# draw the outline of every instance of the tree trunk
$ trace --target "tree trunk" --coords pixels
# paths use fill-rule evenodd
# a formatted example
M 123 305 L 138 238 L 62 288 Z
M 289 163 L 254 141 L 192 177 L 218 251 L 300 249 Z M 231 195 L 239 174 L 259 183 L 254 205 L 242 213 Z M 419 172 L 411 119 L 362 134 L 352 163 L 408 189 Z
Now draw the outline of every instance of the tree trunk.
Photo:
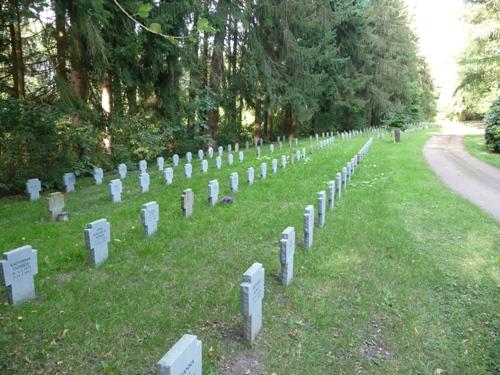
M 63 96 L 62 87 L 67 81 L 66 58 L 67 49 L 66 28 L 66 10 L 61 0 L 55 1 L 55 29 L 56 51 L 56 62 L 55 66 L 56 74 L 57 84 L 59 88 L 59 93 Z
M 133 115 L 137 113 L 137 87 L 133 87 L 127 86 L 126 89 L 126 93 L 128 105 L 128 113 L 129 115 Z
M 101 87 L 101 106 L 103 111 L 105 115 L 107 114 L 109 115 L 112 111 L 113 103 L 112 86 L 111 79 L 111 75 L 109 72 L 105 74 Z
M 22 45 L 22 39 L 20 26 L 21 20 L 19 5 L 19 2 L 15 0 L 10 0 L 9 2 L 11 14 L 13 15 L 13 22 L 11 22 L 9 26 L 11 39 L 10 41 L 11 45 L 11 51 L 12 71 L 14 87 L 13 88 L 14 97 L 17 99 L 25 99 L 25 70 Z
M 81 9 L 77 0 L 71 0 L 69 3 L 68 11 L 71 23 L 70 32 L 70 50 L 71 73 L 70 79 L 74 90 L 82 101 L 86 102 L 88 95 L 88 80 L 86 49 L 80 25 L 84 16 L 83 14 L 86 10 Z

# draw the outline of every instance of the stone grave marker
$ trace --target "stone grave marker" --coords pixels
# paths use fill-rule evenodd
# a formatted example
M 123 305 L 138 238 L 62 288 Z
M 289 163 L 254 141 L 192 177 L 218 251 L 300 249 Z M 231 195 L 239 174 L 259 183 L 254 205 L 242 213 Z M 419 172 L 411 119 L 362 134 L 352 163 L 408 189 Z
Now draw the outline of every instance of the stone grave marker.
M 238 173 L 236 172 L 232 172 L 230 176 L 230 189 L 232 193 L 238 192 L 239 178 Z
M 302 148 L 302 158 L 305 159 L 306 157 L 306 148 Z
M 186 155 L 186 159 L 187 163 L 191 163 L 192 159 L 192 154 L 191 152 L 187 152 Z
M 141 222 L 143 226 L 145 235 L 150 236 L 154 234 L 157 230 L 158 223 L 159 217 L 159 206 L 157 202 L 153 201 L 143 205 L 140 214 L 141 218 Z
M 103 170 L 104 169 L 95 167 L 93 170 L 93 176 L 96 185 L 101 185 L 103 181 Z
M 185 218 L 188 218 L 192 216 L 194 203 L 194 194 L 191 188 L 184 190 L 181 196 L 181 207 Z
M 261 163 L 260 171 L 260 175 L 262 179 L 266 179 L 267 173 L 267 164 L 265 163 Z
M 247 341 L 251 343 L 262 328 L 262 301 L 264 297 L 265 281 L 265 270 L 261 263 L 254 263 L 243 275 L 243 281 L 240 285 L 241 311 L 244 317 L 245 322 L 244 332 L 244 336 Z
M 336 176 L 335 185 L 337 198 L 341 198 L 342 192 L 342 177 L 341 173 L 337 173 Z
M 208 197 L 209 205 L 212 207 L 216 205 L 218 201 L 219 188 L 219 184 L 217 180 L 211 180 L 208 185 Z
M 123 163 L 122 163 L 118 165 L 118 172 L 120 179 L 125 179 L 127 174 L 127 165 Z
M 147 161 L 145 160 L 140 160 L 139 163 L 139 169 L 140 173 L 145 173 L 147 170 Z
M 261 147 L 259 146 L 256 147 L 257 158 L 260 158 L 261 156 Z
M 269 147 L 270 147 L 270 153 L 273 154 L 274 152 L 274 144 L 271 143 Z
M 280 142 L 281 141 L 281 137 L 279 136 L 277 136 L 277 142 Z
M 157 375 L 202 375 L 202 343 L 196 336 L 189 334 L 185 334 L 157 363 Z
M 328 194 L 328 204 L 329 210 L 334 210 L 335 198 L 336 190 L 335 192 L 336 187 L 335 180 L 330 180 L 332 181 L 329 181 L 327 186 L 329 187 L 327 188 Z
M 199 149 L 198 152 L 198 156 L 199 160 L 203 160 L 204 156 L 204 151 L 201 149 Z
M 234 160 L 233 154 L 228 151 L 229 152 L 227 156 L 227 159 L 228 165 L 232 165 Z
M 307 249 L 311 249 L 313 242 L 314 219 L 314 207 L 313 205 L 309 205 L 305 208 L 304 215 L 304 244 Z
M 249 185 L 252 185 L 254 181 L 254 169 L 255 168 L 251 167 L 247 169 L 247 181 Z
M 24 302 L 35 298 L 35 294 L 34 275 L 38 274 L 37 250 L 33 249 L 30 245 L 26 245 L 7 252 L 3 254 L 4 259 L 0 260 L 0 280 L 3 285 L 7 287 L 8 291 L 8 299 L 10 304 L 18 305 Z
M 298 162 L 301 158 L 301 154 L 300 150 L 297 150 L 296 153 L 296 159 Z
M 186 178 L 191 178 L 192 174 L 192 164 L 188 163 L 184 165 L 184 174 Z
M 244 159 L 244 155 L 243 151 L 239 151 L 238 154 L 240 163 L 241 161 L 242 163 Z
M 167 185 L 171 185 L 173 182 L 174 173 L 173 168 L 169 167 L 168 167 L 164 169 L 164 180 Z
M 158 156 L 160 157 L 157 157 L 156 162 L 157 160 L 157 165 L 158 171 L 163 171 L 164 169 L 164 158 L 162 156 Z
M 212 147 L 210 147 L 209 146 L 208 151 L 209 158 L 213 158 L 214 152 Z
M 105 219 L 100 219 L 87 224 L 86 228 L 84 231 L 85 242 L 87 247 L 90 252 L 90 261 L 94 266 L 98 266 L 104 262 L 108 257 L 108 244 L 110 241 L 110 223 Z
M 350 162 L 347 162 L 346 167 L 346 172 L 347 180 L 348 184 L 350 182 L 351 174 L 351 167 Z
M 281 267 L 280 280 L 283 285 L 288 286 L 291 282 L 293 278 L 293 266 L 295 247 L 295 231 L 293 227 L 288 227 L 281 233 L 280 246 L 280 261 Z
M 66 173 L 63 175 L 63 179 L 65 187 L 65 189 L 67 193 L 75 191 L 76 177 L 74 173 L 70 172 L 71 173 Z
M 278 160 L 276 159 L 272 159 L 272 172 L 273 174 L 277 174 L 278 168 Z
M 286 168 L 287 160 L 287 159 L 286 155 L 282 155 L 281 158 L 281 166 L 282 168 Z
M 232 146 L 230 143 L 227 147 L 228 152 L 231 153 L 232 151 Z
M 239 152 L 239 143 L 235 143 L 234 151 L 237 152 Z
M 55 193 L 50 193 L 47 198 L 48 200 L 48 209 L 50 218 L 52 221 L 56 221 L 59 215 L 61 215 L 63 211 L 65 204 L 64 199 L 64 195 L 60 192 L 53 192 Z
M 223 148 L 224 147 L 220 146 L 218 148 L 218 155 L 221 156 L 222 156 L 223 152 Z
M 220 155 L 216 157 L 216 167 L 217 169 L 221 169 L 222 165 L 222 159 Z
M 319 228 L 323 228 L 325 224 L 326 208 L 326 195 L 325 191 L 320 191 L 318 194 L 318 226 Z
M 175 168 L 176 167 L 179 165 L 179 156 L 178 154 L 174 154 L 172 157 L 172 161 Z
M 203 173 L 207 173 L 208 171 L 208 160 L 204 159 L 203 159 L 201 163 L 201 168 Z
M 347 188 L 347 169 L 345 166 L 342 170 L 342 182 L 344 190 Z
M 38 200 L 40 197 L 41 185 L 41 181 L 38 179 L 28 179 L 26 183 L 25 184 L 25 189 L 27 194 L 30 201 Z
M 145 193 L 149 191 L 150 179 L 150 177 L 148 173 L 146 172 L 142 172 L 144 173 L 140 173 L 139 178 L 139 186 L 141 193 Z
M 113 203 L 117 203 L 121 202 L 121 196 L 123 188 L 122 185 L 122 181 L 119 179 L 113 179 L 115 180 L 111 180 L 109 184 L 109 188 Z
M 278 142 L 278 146 L 280 151 L 281 151 L 283 147 L 283 143 L 282 142 Z

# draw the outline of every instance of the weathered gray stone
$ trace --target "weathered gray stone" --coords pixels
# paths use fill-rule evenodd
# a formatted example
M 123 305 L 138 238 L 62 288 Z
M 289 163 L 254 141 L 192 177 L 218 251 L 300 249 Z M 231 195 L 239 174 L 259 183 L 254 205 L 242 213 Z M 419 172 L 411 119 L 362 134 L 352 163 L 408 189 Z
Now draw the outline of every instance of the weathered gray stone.
M 122 181 L 119 179 L 113 179 L 115 180 L 111 180 L 109 184 L 109 188 L 113 203 L 117 203 L 121 202 L 121 196 L 123 188 L 122 185 Z
M 63 179 L 65 187 L 65 189 L 67 193 L 75 191 L 76 177 L 74 173 L 70 172 L 71 173 L 66 173 L 63 175 Z
M 341 198 L 342 192 L 342 175 L 341 173 L 337 173 L 336 176 L 335 184 L 336 190 L 337 198 Z
M 280 151 L 281 151 L 283 147 L 283 143 L 282 142 L 278 142 L 278 146 Z
M 141 193 L 145 193 L 149 191 L 150 179 L 150 177 L 148 173 L 146 172 L 142 172 L 144 173 L 140 173 L 139 178 L 139 186 Z
M 192 154 L 191 152 L 187 152 L 186 155 L 186 161 L 187 163 L 191 163 L 192 159 Z
M 222 159 L 220 155 L 216 157 L 216 167 L 217 169 L 221 169 L 222 165 Z
M 230 176 L 230 189 L 232 193 L 238 192 L 239 178 L 238 173 L 236 172 L 232 172 Z
M 104 262 L 108 257 L 108 244 L 110 241 L 110 223 L 105 219 L 101 219 L 96 221 L 89 223 L 84 231 L 85 242 L 87 247 L 90 252 L 90 261 L 94 266 L 98 266 Z
M 209 158 L 211 158 L 212 160 L 214 153 L 214 151 L 212 147 L 210 147 L 208 148 L 208 152 Z
M 173 168 L 169 167 L 168 167 L 164 169 L 164 180 L 167 185 L 171 185 L 173 182 L 174 173 Z
M 208 197 L 209 205 L 212 207 L 216 205 L 218 201 L 219 188 L 219 184 L 217 180 L 210 180 L 208 186 Z
M 184 216 L 184 217 L 188 218 L 192 216 L 194 203 L 194 194 L 192 190 L 193 189 L 185 189 L 182 194 L 181 197 L 181 206 Z
M 270 152 L 271 154 L 274 153 L 274 144 L 271 143 L 269 147 L 270 147 Z
M 139 169 L 140 173 L 146 173 L 147 171 L 147 161 L 145 160 L 140 160 L 139 163 Z
M 305 208 L 304 215 L 304 244 L 307 249 L 311 249 L 313 242 L 314 220 L 314 207 L 313 205 L 309 205 Z
M 351 167 L 350 162 L 347 162 L 346 167 L 346 171 L 347 183 L 350 183 L 351 173 Z
M 201 163 L 201 168 L 203 173 L 207 173 L 208 171 L 208 160 L 204 159 L 203 159 Z
M 251 167 L 247 169 L 247 181 L 249 185 L 252 185 L 254 181 L 254 169 L 255 168 Z
M 175 168 L 176 167 L 179 165 L 179 156 L 178 154 L 174 154 L 172 157 L 172 161 Z
M 280 261 L 281 267 L 280 280 L 283 285 L 288 286 L 291 282 L 293 278 L 293 268 L 295 248 L 295 231 L 293 227 L 287 227 L 282 233 L 280 241 Z
M 278 168 L 278 160 L 276 159 L 272 159 L 272 172 L 273 174 L 277 174 Z
M 227 147 L 227 150 L 230 154 L 232 151 L 232 146 L 230 143 Z
M 103 175 L 104 177 L 103 170 L 104 169 L 100 168 L 94 167 L 93 172 L 93 176 L 96 185 L 101 185 L 103 181 Z
M 325 224 L 326 210 L 326 195 L 325 191 L 320 191 L 318 194 L 318 226 L 319 228 L 323 228 Z
M 244 155 L 243 151 L 239 151 L 238 154 L 240 163 L 241 161 L 242 163 L 244 159 Z
M 298 162 L 301 158 L 301 154 L 300 150 L 297 150 L 296 153 L 296 159 Z
M 261 147 L 259 146 L 256 147 L 257 158 L 260 158 L 261 156 Z
M 118 165 L 118 173 L 120 177 L 120 179 L 125 179 L 127 174 L 127 165 L 123 163 L 122 163 Z
M 342 170 L 342 182 L 344 190 L 347 188 L 347 169 L 345 166 Z
M 287 159 L 286 155 L 282 155 L 281 158 L 281 166 L 282 168 L 286 168 L 287 160 Z
M 260 172 L 260 176 L 262 179 L 266 179 L 267 175 L 267 164 L 265 163 L 261 163 Z
M 234 151 L 237 152 L 239 152 L 239 143 L 235 143 Z
M 47 198 L 48 200 L 48 206 L 49 216 L 52 221 L 56 221 L 58 216 L 62 214 L 65 204 L 64 200 L 64 196 L 62 193 L 58 192 L 53 192 L 55 193 L 50 193 Z
M 184 174 L 186 178 L 191 178 L 192 176 L 192 164 L 188 163 L 184 165 Z
M 328 182 L 328 190 L 327 188 L 328 194 L 328 204 L 329 210 L 333 210 L 334 209 L 335 201 L 335 197 L 336 191 L 335 192 L 336 187 L 335 184 L 335 180 L 332 180 Z
M 30 201 L 38 200 L 40 197 L 41 185 L 41 181 L 38 179 L 28 179 L 25 185 L 25 189 L 27 194 Z
M 201 149 L 199 149 L 198 152 L 198 156 L 199 160 L 203 160 L 204 156 L 204 151 Z
M 218 155 L 221 156 L 222 156 L 223 152 L 223 148 L 224 147 L 220 146 L 218 148 Z
M 157 375 L 202 375 L 202 345 L 201 341 L 197 339 L 197 336 L 186 334 L 157 362 Z
M 37 254 L 37 250 L 32 249 L 31 245 L 26 245 L 4 253 L 4 259 L 0 260 L 0 280 L 3 285 L 7 287 L 8 291 L 8 299 L 10 304 L 17 305 L 35 298 L 35 294 L 34 275 L 38 274 Z
M 143 205 L 140 214 L 141 218 L 141 222 L 143 226 L 145 235 L 150 236 L 154 234 L 157 230 L 158 223 L 159 217 L 159 206 L 157 202 L 153 201 Z
M 162 156 L 158 156 L 160 157 L 157 157 L 156 162 L 157 160 L 157 165 L 158 171 L 163 171 L 164 169 L 164 158 Z
M 227 158 L 228 165 L 232 165 L 234 160 L 233 154 L 229 152 Z
M 254 263 L 243 275 L 243 283 L 240 284 L 241 310 L 245 321 L 244 336 L 247 341 L 252 343 L 262 327 L 262 301 L 264 297 L 265 283 L 265 270 L 261 263 Z

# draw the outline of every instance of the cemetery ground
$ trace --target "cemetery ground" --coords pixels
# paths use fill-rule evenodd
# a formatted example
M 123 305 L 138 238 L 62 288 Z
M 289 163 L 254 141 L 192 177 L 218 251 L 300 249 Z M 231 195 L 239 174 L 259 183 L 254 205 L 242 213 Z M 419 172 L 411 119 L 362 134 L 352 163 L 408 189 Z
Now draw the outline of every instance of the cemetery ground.
M 468 135 L 464 137 L 464 145 L 467 151 L 477 158 L 498 168 L 500 168 L 500 154 L 496 154 L 489 151 L 486 146 L 485 143 L 484 135 Z
M 216 171 L 212 162 L 208 174 L 202 174 L 197 163 L 193 164 L 193 179 L 182 178 L 182 166 L 177 168 L 173 185 L 165 186 L 160 172 L 152 172 L 150 193 L 138 193 L 136 171 L 125 179 L 121 204 L 112 204 L 107 188 L 108 174 L 102 186 L 92 186 L 91 180 L 78 180 L 76 193 L 65 194 L 69 222 L 48 222 L 45 201 L 28 202 L 19 197 L 0 201 L 0 247 L 4 251 L 28 244 L 38 250 L 39 272 L 35 278 L 37 298 L 18 307 L 8 306 L 5 288 L 0 291 L 0 373 L 71 374 L 155 374 L 155 364 L 184 333 L 194 333 L 203 343 L 203 374 L 351 374 L 355 373 L 462 374 L 486 374 L 499 372 L 500 225 L 484 212 L 446 188 L 427 166 L 421 152 L 431 130 L 403 134 L 401 143 L 377 139 L 332 211 L 327 211 L 325 228 L 315 228 L 313 247 L 308 252 L 302 246 L 304 206 L 317 203 L 317 195 L 368 139 L 360 136 L 308 155 L 309 160 L 295 163 L 262 181 L 257 177 L 252 187 L 244 184 L 246 167 L 260 165 L 254 157 Z M 266 288 L 263 306 L 263 329 L 251 347 L 242 340 L 243 322 L 240 312 L 239 287 L 243 272 L 256 260 L 266 268 Z M 108 260 L 97 268 L 90 267 L 83 237 L 85 224 L 103 217 L 111 223 L 111 240 Z M 279 283 L 278 241 L 284 228 L 294 226 L 297 234 L 294 279 L 288 288 Z M 229 174 L 238 170 L 241 182 L 233 203 L 210 208 L 207 201 L 207 181 L 218 178 L 222 194 L 229 194 Z M 155 199 L 161 208 L 158 233 L 146 239 L 138 216 L 142 205 Z M 192 188 L 196 199 L 192 218 L 184 219 L 180 207 L 180 195 L 185 188 Z M 267 149 L 262 153 L 270 165 Z

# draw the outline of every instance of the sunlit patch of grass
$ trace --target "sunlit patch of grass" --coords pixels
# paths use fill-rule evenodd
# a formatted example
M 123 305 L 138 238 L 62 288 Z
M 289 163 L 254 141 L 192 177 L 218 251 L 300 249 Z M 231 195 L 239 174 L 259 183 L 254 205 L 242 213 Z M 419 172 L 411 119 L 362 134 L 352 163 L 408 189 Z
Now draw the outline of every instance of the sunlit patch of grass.
M 485 140 L 483 135 L 468 135 L 464 137 L 464 145 L 468 152 L 477 158 L 494 166 L 500 169 L 500 154 L 490 152 L 487 148 L 485 144 Z

